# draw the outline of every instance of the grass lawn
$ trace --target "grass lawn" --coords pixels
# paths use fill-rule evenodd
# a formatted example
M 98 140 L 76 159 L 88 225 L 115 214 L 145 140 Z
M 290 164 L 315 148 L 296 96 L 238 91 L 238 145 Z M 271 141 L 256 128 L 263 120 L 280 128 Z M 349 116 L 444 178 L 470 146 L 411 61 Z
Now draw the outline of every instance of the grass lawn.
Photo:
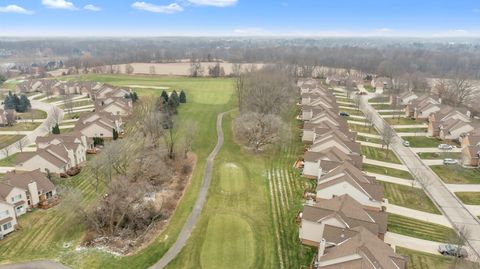
M 422 120 L 418 120 L 402 117 L 398 118 L 385 118 L 385 121 L 391 125 L 406 125 L 421 124 L 426 123 L 426 122 Z
M 374 173 L 386 175 L 405 179 L 413 179 L 413 178 L 409 172 L 392 168 L 383 167 L 364 163 L 362 167 L 364 171 Z
M 362 86 L 366 89 L 365 90 L 371 93 L 375 92 L 376 90 L 373 86 L 366 84 L 365 84 Z
M 73 119 L 78 119 L 82 113 L 88 113 L 86 112 L 77 112 L 71 113 L 65 112 L 64 114 L 64 118 L 62 119 L 66 120 Z
M 10 145 L 23 138 L 25 136 L 23 135 L 0 135 L 0 148 L 3 148 Z
M 393 109 L 391 104 L 374 104 L 371 106 L 377 110 L 380 110 Z
M 401 164 L 400 160 L 397 157 L 392 150 L 381 149 L 372 147 L 365 146 L 361 146 L 361 153 L 370 159 L 399 164 Z M 388 152 L 388 157 L 387 155 Z
M 302 246 L 298 241 L 298 227 L 293 219 L 302 206 L 301 199 L 307 180 L 301 178 L 298 172 L 291 167 L 301 152 L 302 146 L 300 141 L 286 145 L 282 152 L 274 152 L 263 155 L 254 155 L 243 152 L 241 148 L 233 142 L 231 124 L 234 114 L 230 113 L 225 115 L 223 126 L 225 137 L 225 143 L 215 161 L 212 182 L 205 206 L 187 245 L 176 259 L 170 264 L 168 268 L 234 268 L 279 268 L 281 263 L 285 269 L 306 265 L 311 261 L 314 252 L 310 248 Z M 0 244 L 0 260 L 4 262 L 29 260 L 33 258 L 49 258 L 56 259 L 74 268 L 146 268 L 158 261 L 175 241 L 195 202 L 202 184 L 205 161 L 216 142 L 215 122 L 218 113 L 230 110 L 236 106 L 232 80 L 226 79 L 114 75 L 99 76 L 90 74 L 81 78 L 119 85 L 169 86 L 173 89 L 184 89 L 187 94 L 187 104 L 180 106 L 178 120 L 188 119 L 198 121 L 199 130 L 192 147 L 198 158 L 190 184 L 169 224 L 161 234 L 155 237 L 150 245 L 132 255 L 119 257 L 100 250 L 74 251 L 84 231 L 82 224 L 65 221 L 53 207 L 51 215 L 45 216 L 40 212 L 35 222 L 30 222 L 32 227 L 14 233 Z M 95 192 L 93 179 L 87 171 L 81 173 L 79 178 L 71 181 L 75 188 L 81 189 L 87 201 L 94 199 L 103 192 Z M 150 96 L 159 96 L 161 89 L 138 88 L 137 92 L 141 97 Z M 67 241 L 73 243 L 72 248 L 64 249 L 62 244 Z M 231 176 L 230 181 L 225 181 L 224 175 Z
M 345 102 L 350 103 L 353 107 L 354 105 L 354 104 L 352 100 L 347 98 L 341 97 L 336 97 L 336 101 Z M 340 104 L 343 105 L 345 104 Z
M 20 123 L 16 123 L 12 126 L 4 127 L 0 127 L 0 131 L 31 131 L 35 129 L 42 124 L 39 122 L 18 122 Z
M 480 192 L 456 192 L 457 197 L 465 204 L 472 205 L 480 205 Z
M 432 254 L 413 250 L 400 247 L 396 247 L 396 253 L 408 257 L 408 268 L 411 269 L 451 269 L 454 262 L 454 258 L 445 256 L 437 255 Z M 469 263 L 464 261 L 460 261 L 457 268 L 473 268 L 471 267 L 461 267 L 459 265 Z
M 402 137 L 405 141 L 409 141 L 411 147 L 417 147 L 422 148 L 420 147 L 433 148 L 437 148 L 439 144 L 445 143 L 443 141 L 435 138 L 426 137 L 422 136 L 405 136 L 407 137 Z
M 349 108 L 339 107 L 339 111 L 341 112 L 345 112 L 351 115 L 362 116 L 364 116 L 363 112 L 360 110 L 358 110 L 354 107 Z M 341 104 L 339 104 L 339 106 L 344 106 Z M 344 117 L 347 119 L 349 119 L 349 117 Z M 354 119 L 357 120 L 359 119 Z
M 418 154 L 421 159 L 442 159 L 449 158 L 456 159 L 460 159 L 462 154 L 458 152 L 438 152 L 438 153 L 422 152 L 418 153 Z
M 367 137 L 361 135 L 357 135 L 357 136 L 356 140 L 359 141 L 363 141 L 372 143 L 381 144 L 382 144 L 382 140 L 377 138 L 373 138 Z
M 425 133 L 429 130 L 426 128 L 421 127 L 419 128 L 395 128 L 396 133 L 397 132 L 401 132 L 416 133 Z
M 440 212 L 430 199 L 425 193 L 422 189 L 386 182 L 379 181 L 384 185 L 385 191 L 384 196 L 388 199 L 389 203 L 396 205 L 413 209 L 427 212 L 437 214 L 441 214 Z
M 454 230 L 450 228 L 445 226 L 423 221 L 398 215 L 389 213 L 388 216 L 388 231 L 408 236 L 431 241 L 442 242 L 446 242 L 455 234 Z
M 369 103 L 381 103 L 390 102 L 390 97 L 386 97 L 378 96 L 380 97 L 375 97 L 368 100 Z
M 42 93 L 42 95 L 37 96 L 32 99 L 33 100 L 38 100 L 44 98 L 45 97 Z
M 43 102 L 50 103 L 61 101 L 64 99 L 62 96 L 51 96 L 47 99 L 43 100 Z M 45 97 L 42 97 L 38 99 L 44 98 Z
M 93 102 L 90 100 L 82 100 L 84 101 L 72 102 L 72 107 L 74 108 L 84 106 L 93 105 Z M 58 107 L 63 109 L 65 106 L 64 104 L 60 104 L 59 106 L 58 104 Z
M 17 113 L 17 117 L 18 117 L 21 119 L 29 120 L 33 118 L 34 119 L 46 119 L 47 117 L 47 112 L 41 110 L 37 110 L 33 109 L 31 111 L 23 113 Z
M 450 184 L 480 184 L 480 169 L 470 168 L 465 168 L 459 165 L 436 165 L 430 167 L 445 183 Z
M 374 127 L 373 126 L 371 127 L 363 125 L 353 124 L 348 124 L 351 131 L 359 132 L 364 133 L 368 133 L 376 135 L 378 135 L 378 133 Z
M 15 154 L 10 154 L 9 156 L 5 158 L 0 160 L 0 166 L 9 167 L 14 166 L 16 158 L 18 153 L 13 153 Z

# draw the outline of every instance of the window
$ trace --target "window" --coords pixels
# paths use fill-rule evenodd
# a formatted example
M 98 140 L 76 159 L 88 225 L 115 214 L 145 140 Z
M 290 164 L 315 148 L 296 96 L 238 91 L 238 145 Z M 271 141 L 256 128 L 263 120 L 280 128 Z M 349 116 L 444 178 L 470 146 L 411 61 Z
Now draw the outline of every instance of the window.
M 9 211 L 7 210 L 3 211 L 0 211 L 0 218 L 3 218 L 9 216 Z
M 12 226 L 11 222 L 9 222 L 3 225 L 3 230 L 7 230 L 11 228 Z
M 17 195 L 12 197 L 11 200 L 13 202 L 15 202 L 22 199 L 22 195 L 20 194 Z

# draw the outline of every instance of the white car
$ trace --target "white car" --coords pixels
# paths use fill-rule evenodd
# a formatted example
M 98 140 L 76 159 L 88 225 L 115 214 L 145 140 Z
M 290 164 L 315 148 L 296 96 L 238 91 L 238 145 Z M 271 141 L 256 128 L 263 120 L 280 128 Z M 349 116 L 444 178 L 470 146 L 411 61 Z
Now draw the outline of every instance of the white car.
M 409 141 L 404 141 L 403 144 L 405 147 L 410 147 L 410 145 Z
M 453 148 L 453 146 L 446 144 L 442 144 L 438 145 L 438 148 L 444 150 L 452 150 Z
M 447 158 L 443 160 L 443 163 L 446 165 L 453 164 L 451 165 L 455 164 L 458 164 L 458 160 L 453 159 L 449 158 Z

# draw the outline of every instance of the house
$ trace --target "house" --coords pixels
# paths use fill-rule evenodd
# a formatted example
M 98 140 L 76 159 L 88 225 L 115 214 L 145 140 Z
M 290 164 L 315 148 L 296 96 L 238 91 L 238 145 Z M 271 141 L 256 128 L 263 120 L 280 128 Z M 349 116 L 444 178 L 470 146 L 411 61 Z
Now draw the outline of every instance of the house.
M 75 153 L 80 145 L 77 146 L 77 148 L 69 149 L 63 144 L 56 145 L 51 145 L 43 149 L 39 149 L 35 152 L 25 152 L 17 154 L 16 163 L 16 170 L 23 171 L 31 171 L 39 169 L 45 173 L 49 172 L 58 174 L 65 173 L 71 169 L 79 165 L 80 163 L 76 157 Z
M 326 199 L 330 199 L 335 196 L 340 196 L 345 194 L 349 194 L 354 199 L 365 206 L 379 210 L 381 208 L 384 195 L 384 190 L 383 185 L 377 183 L 375 177 L 368 176 L 352 164 L 348 162 L 344 162 L 339 166 L 330 171 L 319 178 L 316 190 L 316 200 L 318 201 Z
M 356 132 L 351 132 L 349 129 L 347 124 L 343 121 L 339 121 L 339 125 L 335 125 L 328 121 L 318 123 L 314 123 L 306 122 L 303 129 L 302 136 L 302 142 L 306 144 L 312 144 L 314 140 L 315 140 L 319 137 L 331 132 L 335 133 L 341 136 L 346 136 L 350 141 L 355 141 L 357 134 Z
M 477 167 L 480 166 L 480 143 L 476 145 L 471 145 L 463 147 L 462 152 L 462 164 L 465 166 Z
M 0 182 L 0 201 L 8 203 L 12 206 L 16 217 L 20 216 L 25 214 L 28 206 L 26 190 L 9 184 L 5 182 Z
M 462 149 L 463 148 L 469 146 L 475 146 L 480 144 L 480 129 L 475 129 L 474 131 L 467 133 L 461 136 L 460 141 Z
M 326 77 L 326 84 L 328 84 L 332 86 L 344 86 L 346 83 L 346 79 L 343 77 L 339 75 L 331 75 Z
M 96 99 L 95 104 L 95 111 L 98 112 L 107 112 L 112 114 L 113 115 L 127 116 L 131 114 L 133 109 L 132 102 L 132 100 L 128 98 L 120 97 L 108 97 L 110 98 L 102 99 Z
M 106 112 L 93 112 L 91 113 L 82 114 L 76 124 L 74 131 L 80 133 L 88 138 L 93 138 L 97 137 L 106 138 L 113 138 L 113 128 L 119 133 L 123 133 L 122 126 L 123 122 L 119 116 L 115 116 L 110 113 Z
M 340 150 L 334 147 L 333 147 L 320 152 L 313 152 L 307 151 L 304 155 L 304 167 L 302 173 L 304 177 L 315 179 L 318 179 L 324 174 L 343 164 L 344 162 L 348 162 L 360 169 L 363 163 L 363 156 L 357 153 L 346 154 Z
M 119 88 L 114 86 L 107 85 L 103 85 L 102 87 L 97 88 L 93 88 L 92 99 L 95 100 L 105 99 L 110 97 L 115 98 L 121 98 L 125 97 L 125 95 L 130 93 L 130 89 L 123 88 Z
M 329 148 L 334 147 L 344 152 L 345 154 L 358 153 L 360 152 L 360 143 L 351 141 L 344 135 L 343 137 L 336 134 L 331 134 L 316 138 L 312 145 L 307 149 L 312 152 L 321 152 Z
M 408 103 L 406 104 L 405 109 L 405 117 L 412 118 L 414 117 L 415 107 L 421 102 L 430 98 L 428 95 L 422 95 L 417 98 L 412 100 Z
M 337 196 L 327 200 L 323 200 L 315 204 L 310 203 L 304 206 L 301 216 L 301 224 L 299 230 L 299 237 L 303 244 L 314 246 L 318 246 L 324 237 L 324 229 L 325 225 L 329 225 L 340 228 L 349 229 L 361 226 L 365 228 L 383 240 L 385 234 L 387 230 L 387 213 L 384 211 L 372 210 L 359 203 L 347 194 L 343 195 Z
M 407 262 L 406 258 L 395 253 L 393 249 L 376 236 L 366 228 L 361 226 L 349 229 L 342 229 L 326 225 L 325 238 L 319 243 L 317 256 L 314 265 L 315 268 L 335 269 L 359 269 L 363 268 L 378 269 L 406 269 Z
M 371 86 L 380 89 L 388 89 L 392 87 L 392 81 L 390 78 L 386 77 L 375 77 L 377 78 L 373 78 L 371 82 Z
M 441 105 L 440 110 L 430 114 L 428 118 L 428 134 L 432 137 L 436 137 L 440 136 L 440 126 L 449 120 L 452 119 L 459 121 L 466 122 L 466 123 L 470 122 L 470 118 L 465 114 L 454 108 L 450 106 Z
M 468 133 L 474 130 L 474 127 L 468 123 L 454 118 L 451 118 L 441 123 L 440 122 L 439 129 L 440 129 L 439 136 L 441 139 L 448 140 L 457 140 L 459 139 L 461 135 Z
M 17 226 L 17 221 L 15 213 L 14 208 L 10 203 L 3 201 L 0 200 L 0 239 L 3 239 L 4 236 L 14 231 L 16 224 Z
M 403 93 L 398 96 L 398 100 L 400 104 L 405 105 L 409 104 L 409 103 L 418 98 L 418 97 L 414 92 L 408 91 Z
M 36 142 L 37 148 L 44 149 L 51 145 L 56 145 L 63 144 L 68 150 L 73 150 L 75 157 L 77 163 L 83 163 L 86 159 L 86 155 L 88 150 L 94 149 L 94 143 L 92 138 L 88 138 L 84 135 L 78 131 L 74 131 L 66 134 L 59 135 L 51 134 L 47 136 L 43 137 L 37 137 Z
M 430 97 L 423 100 L 413 107 L 413 117 L 417 119 L 427 119 L 431 113 L 432 113 L 436 112 L 440 110 L 440 102 L 437 101 Z
M 57 194 L 56 189 L 54 185 L 48 178 L 44 173 L 40 172 L 40 168 L 36 170 L 27 172 L 15 171 L 11 172 L 7 172 L 4 177 L 4 181 L 13 186 L 26 190 L 27 200 L 27 207 L 33 208 L 39 206 L 39 204 L 46 205 L 51 201 L 56 198 Z

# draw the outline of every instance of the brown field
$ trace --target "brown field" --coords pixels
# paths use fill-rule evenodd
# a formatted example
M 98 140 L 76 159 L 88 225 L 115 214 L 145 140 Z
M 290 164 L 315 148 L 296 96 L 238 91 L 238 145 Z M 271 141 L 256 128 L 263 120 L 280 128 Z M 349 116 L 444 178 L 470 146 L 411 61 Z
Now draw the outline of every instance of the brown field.
M 190 62 L 178 62 L 176 63 L 131 63 L 134 69 L 133 74 L 150 74 L 150 67 L 153 66 L 155 67 L 155 75 L 169 75 L 186 76 L 190 75 Z M 219 63 L 224 69 L 226 75 L 232 74 L 232 63 Z M 214 62 L 200 62 L 204 69 L 204 75 L 208 75 L 208 67 L 217 64 Z M 265 64 L 259 63 L 244 63 L 241 68 L 249 68 L 254 65 L 257 68 L 261 68 Z M 126 64 L 118 65 L 121 73 L 125 73 L 125 68 Z

